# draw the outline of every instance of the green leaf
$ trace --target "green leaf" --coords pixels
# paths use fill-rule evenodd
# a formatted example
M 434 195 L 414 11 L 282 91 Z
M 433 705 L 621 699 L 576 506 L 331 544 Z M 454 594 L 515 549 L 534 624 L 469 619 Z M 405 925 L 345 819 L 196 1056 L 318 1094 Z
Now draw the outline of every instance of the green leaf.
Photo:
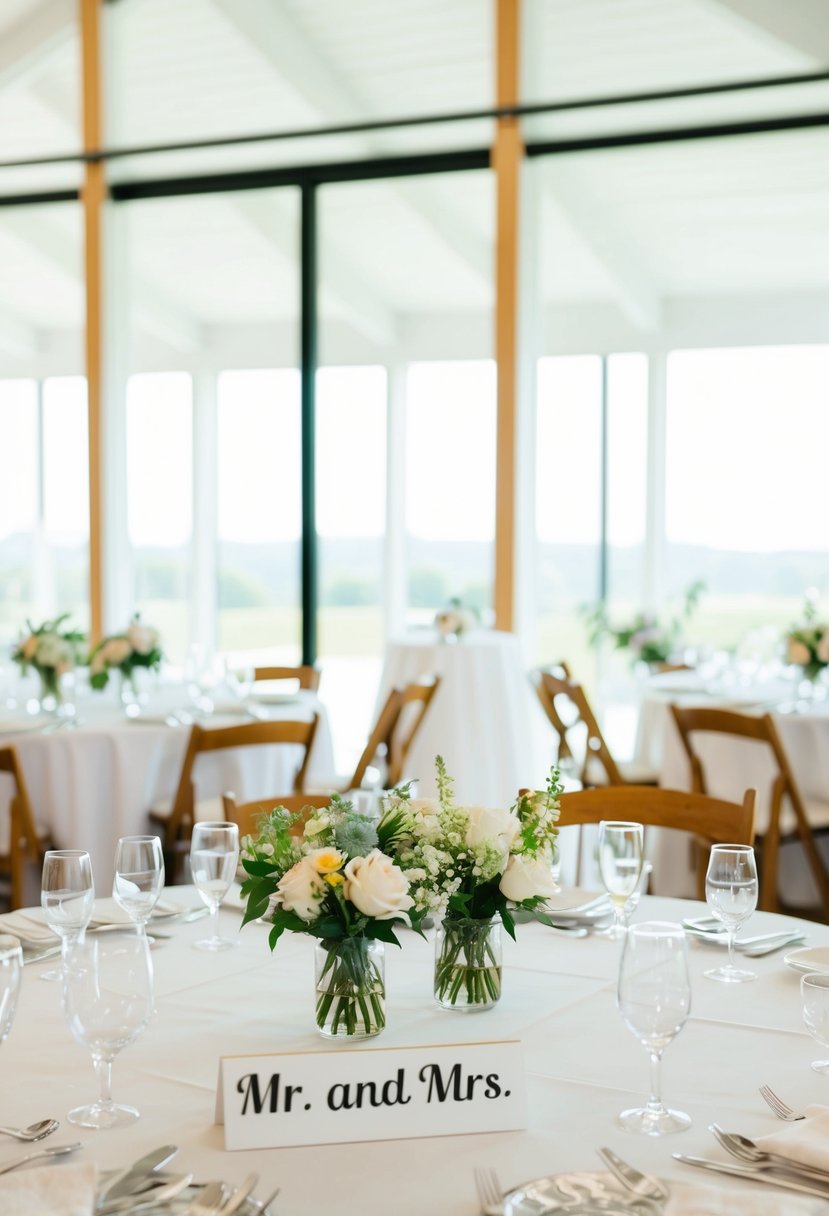
M 243 867 L 248 874 L 255 876 L 266 876 L 274 873 L 276 867 L 272 861 L 257 861 L 245 858 L 242 863 Z

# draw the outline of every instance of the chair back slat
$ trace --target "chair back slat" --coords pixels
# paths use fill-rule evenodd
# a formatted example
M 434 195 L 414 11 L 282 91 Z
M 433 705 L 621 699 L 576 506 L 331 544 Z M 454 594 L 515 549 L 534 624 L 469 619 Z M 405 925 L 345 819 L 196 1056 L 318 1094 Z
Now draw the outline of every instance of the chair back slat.
M 568 735 L 579 723 L 584 726 L 586 733 L 585 751 L 580 776 L 583 785 L 590 785 L 590 760 L 594 759 L 600 764 L 610 785 L 620 785 L 626 782 L 607 744 L 583 687 L 571 678 L 566 663 L 560 663 L 555 670 L 541 670 L 538 674 L 537 693 L 547 716 L 558 736 L 558 764 L 573 759 L 573 752 Z M 560 714 L 557 703 L 561 699 L 570 704 L 574 712 L 574 718 L 566 723 Z
M 389 788 L 398 785 L 404 776 L 406 763 L 413 742 L 422 725 L 423 719 L 440 685 L 440 679 L 435 677 L 429 680 L 421 680 L 391 690 L 380 712 L 352 776 L 348 789 L 359 789 L 369 767 L 381 753 L 385 756 L 387 768 L 385 783 Z
M 300 665 L 292 666 L 283 665 L 279 666 L 258 666 L 254 668 L 254 682 L 297 679 L 299 688 L 315 692 L 319 690 L 321 674 L 319 669 L 311 665 Z
M 0 770 L 12 778 L 13 791 L 10 803 L 8 848 L 0 841 L 0 873 L 5 872 L 10 876 L 10 908 L 15 909 L 23 904 L 24 868 L 27 863 L 36 864 L 41 861 L 45 847 L 52 843 L 46 838 L 42 838 L 37 826 L 25 778 L 16 748 L 11 744 L 0 747 Z
M 234 794 L 226 792 L 223 796 L 224 815 L 229 821 L 237 824 L 241 836 L 257 833 L 259 818 L 280 805 L 293 814 L 302 816 L 292 826 L 292 835 L 302 836 L 307 815 L 301 815 L 305 810 L 322 808 L 329 805 L 331 798 L 327 795 L 309 795 L 301 794 L 281 795 L 271 798 L 259 799 L 241 804 L 237 803 Z

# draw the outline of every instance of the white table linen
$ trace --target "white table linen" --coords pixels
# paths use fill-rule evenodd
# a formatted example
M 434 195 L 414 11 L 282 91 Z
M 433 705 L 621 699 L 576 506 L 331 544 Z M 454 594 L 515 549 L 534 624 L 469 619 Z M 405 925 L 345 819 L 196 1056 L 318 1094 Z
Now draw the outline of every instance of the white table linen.
M 56 1169 L 50 1166 L 27 1167 L 20 1171 L 0 1176 L 0 1213 L 4 1216 L 93 1216 L 97 1171 L 92 1162 L 68 1163 L 63 1163 Z
M 64 1124 L 54 1141 L 81 1139 L 87 1156 L 102 1168 L 119 1167 L 164 1142 L 181 1146 L 173 1167 L 202 1179 L 221 1177 L 239 1183 L 251 1170 L 260 1174 L 259 1196 L 281 1186 L 278 1210 L 288 1216 L 315 1216 L 328 1209 L 368 1216 L 477 1216 L 472 1168 L 493 1165 L 505 1186 L 561 1170 L 601 1170 L 596 1148 L 606 1144 L 632 1164 L 678 1184 L 717 1186 L 719 1181 L 673 1162 L 672 1151 L 724 1158 L 707 1129 L 710 1122 L 756 1137 L 781 1128 L 756 1091 L 766 1081 L 794 1106 L 823 1099 L 825 1082 L 808 1067 L 816 1049 L 800 1022 L 799 976 L 784 966 L 781 954 L 751 960 L 759 980 L 730 988 L 705 979 L 702 973 L 723 948 L 689 942 L 693 994 L 691 1019 L 664 1056 L 664 1092 L 667 1100 L 692 1115 L 689 1132 L 659 1140 L 625 1134 L 614 1122 L 619 1111 L 647 1097 L 647 1054 L 623 1024 L 614 1003 L 619 944 L 598 937 L 573 940 L 534 924 L 519 925 L 517 945 L 505 940 L 503 998 L 493 1010 L 474 1017 L 439 1010 L 431 997 L 433 944 L 403 930 L 404 950 L 387 948 L 388 1026 L 377 1041 L 348 1047 L 348 1051 L 518 1037 L 524 1044 L 528 1087 L 528 1127 L 520 1132 L 226 1153 L 222 1128 L 213 1122 L 219 1055 L 341 1049 L 318 1036 L 313 1025 L 313 940 L 287 933 L 270 955 L 265 925 L 251 924 L 241 932 L 239 949 L 213 955 L 190 948 L 204 932 L 199 922 L 169 927 L 174 938 L 155 947 L 156 1014 L 147 1031 L 115 1060 L 113 1095 L 138 1107 L 143 1117 L 132 1127 L 97 1133 Z M 63 1120 L 68 1109 L 93 1097 L 96 1084 L 88 1052 L 73 1040 L 62 1019 L 59 986 L 39 981 L 42 963 L 26 966 L 16 1021 L 1 1051 L 0 1121 L 22 1125 L 50 1115 Z M 645 896 L 636 919 L 679 919 L 703 910 L 696 904 Z M 765 1188 L 745 1210 L 772 1212 L 796 1211 L 784 1194 Z M 724 1213 L 753 1193 L 741 1182 L 723 1178 Z M 787 918 L 757 913 L 747 928 L 752 934 L 791 924 Z M 829 944 L 829 926 L 803 925 L 813 944 Z M 193 889 L 167 889 L 164 897 L 192 905 Z M 222 932 L 232 931 L 240 913 L 222 910 Z M 0 1165 L 13 1158 L 20 1146 L 0 1142 Z

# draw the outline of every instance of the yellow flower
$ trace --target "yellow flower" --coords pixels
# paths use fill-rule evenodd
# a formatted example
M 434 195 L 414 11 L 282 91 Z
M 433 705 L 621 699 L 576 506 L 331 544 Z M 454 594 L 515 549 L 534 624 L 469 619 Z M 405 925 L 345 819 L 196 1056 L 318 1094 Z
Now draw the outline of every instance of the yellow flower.
M 326 875 L 325 876 L 325 880 L 330 887 L 335 887 L 343 883 L 344 881 L 343 875 L 339 873 L 331 873 Z
M 345 855 L 335 848 L 327 847 L 313 850 L 307 854 L 307 859 L 318 873 L 325 875 L 334 873 L 342 868 L 346 860 Z

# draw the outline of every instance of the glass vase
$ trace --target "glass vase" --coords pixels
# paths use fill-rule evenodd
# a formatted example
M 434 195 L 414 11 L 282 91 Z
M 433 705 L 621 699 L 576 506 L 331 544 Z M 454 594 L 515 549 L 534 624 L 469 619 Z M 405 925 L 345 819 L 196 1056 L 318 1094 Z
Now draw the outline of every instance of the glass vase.
M 494 1006 L 501 997 L 502 957 L 501 922 L 499 917 L 484 920 L 460 920 L 446 919 L 438 928 L 436 936 L 434 991 L 437 1002 L 443 1008 L 467 1012 L 483 1011 Z
M 315 945 L 315 1014 L 317 1029 L 325 1038 L 365 1039 L 378 1035 L 385 1028 L 385 943 L 360 937 L 337 939 L 321 939 Z

